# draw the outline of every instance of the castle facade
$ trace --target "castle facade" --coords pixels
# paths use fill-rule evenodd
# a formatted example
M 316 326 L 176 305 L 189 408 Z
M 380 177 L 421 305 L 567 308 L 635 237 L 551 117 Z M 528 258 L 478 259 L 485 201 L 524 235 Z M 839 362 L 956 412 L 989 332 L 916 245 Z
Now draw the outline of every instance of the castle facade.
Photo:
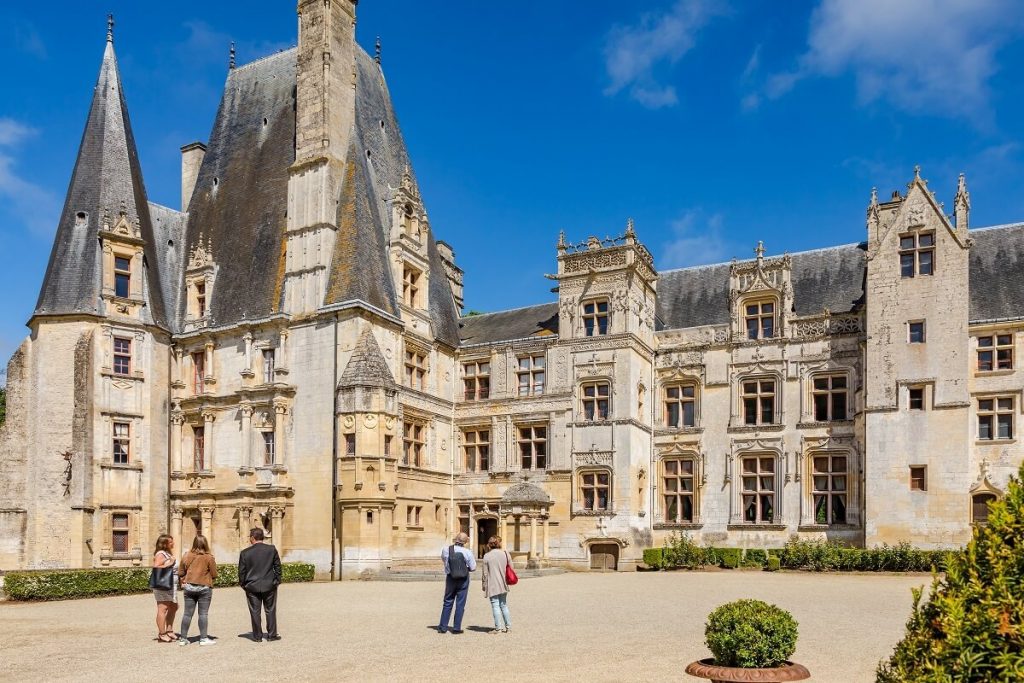
M 312 561 L 322 579 L 434 565 L 441 545 L 461 529 L 478 549 L 496 532 L 520 565 L 622 570 L 638 564 L 642 551 L 678 532 L 718 546 L 777 547 L 794 537 L 871 545 L 907 541 L 926 549 L 963 545 L 1024 457 L 1018 433 L 1024 402 L 1018 347 L 1024 340 L 1024 224 L 969 230 L 970 197 L 961 175 L 949 217 L 919 174 L 886 201 L 870 196 L 864 243 L 770 257 L 759 244 L 750 260 L 659 272 L 630 221 L 619 237 L 571 242 L 560 235 L 553 256 L 556 298 L 540 305 L 463 318 L 463 276 L 451 247 L 434 236 L 378 61 L 355 44 L 355 0 L 299 0 L 299 46 L 230 70 L 209 141 L 183 146 L 181 211 L 148 202 L 110 34 L 30 333 L 8 364 L 8 418 L 0 433 L 0 569 L 145 565 L 156 535 L 171 532 L 181 548 L 203 532 L 223 562 L 236 558 L 253 526 L 262 527 L 287 561 Z

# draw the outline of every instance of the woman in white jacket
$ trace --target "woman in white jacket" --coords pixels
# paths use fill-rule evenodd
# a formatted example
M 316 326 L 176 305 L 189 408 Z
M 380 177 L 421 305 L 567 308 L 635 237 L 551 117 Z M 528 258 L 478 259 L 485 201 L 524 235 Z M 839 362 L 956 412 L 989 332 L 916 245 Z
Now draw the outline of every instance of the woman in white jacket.
M 495 628 L 491 633 L 508 632 L 511 627 L 511 622 L 507 599 L 509 588 L 506 578 L 506 570 L 510 562 L 510 556 L 502 548 L 502 542 L 500 536 L 491 536 L 487 543 L 489 550 L 481 560 L 482 572 L 482 585 L 484 593 L 490 601 L 494 618 Z

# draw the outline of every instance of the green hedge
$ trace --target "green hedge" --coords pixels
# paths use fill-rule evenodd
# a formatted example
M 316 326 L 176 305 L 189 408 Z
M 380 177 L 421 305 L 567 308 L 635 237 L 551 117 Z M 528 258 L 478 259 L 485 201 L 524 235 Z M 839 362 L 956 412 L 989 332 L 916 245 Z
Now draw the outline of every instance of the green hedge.
M 63 600 L 108 595 L 123 595 L 147 592 L 150 569 L 143 567 L 98 569 L 10 571 L 4 577 L 4 591 L 11 600 Z M 295 562 L 282 564 L 283 582 L 312 582 L 316 569 L 312 564 Z M 237 585 L 237 566 L 232 564 L 218 565 L 218 575 L 214 586 L 225 587 Z
M 677 535 L 668 540 L 665 547 L 644 549 L 643 560 L 646 565 L 655 569 L 683 568 L 690 569 L 712 566 L 727 568 L 762 568 L 773 570 L 780 568 L 810 571 L 868 571 L 917 572 L 944 571 L 949 560 L 950 551 L 917 550 L 908 543 L 878 546 L 873 548 L 850 548 L 834 541 L 790 541 L 784 548 L 761 549 L 720 548 L 706 546 L 698 546 L 685 535 Z

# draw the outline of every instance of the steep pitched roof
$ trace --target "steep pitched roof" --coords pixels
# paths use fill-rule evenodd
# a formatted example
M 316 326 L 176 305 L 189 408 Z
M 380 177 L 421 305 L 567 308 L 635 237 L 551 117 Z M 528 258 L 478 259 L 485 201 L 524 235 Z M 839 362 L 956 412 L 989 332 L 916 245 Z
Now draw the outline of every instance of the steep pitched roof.
M 553 302 L 532 306 L 465 317 L 460 320 L 460 332 L 463 345 L 506 341 L 534 336 L 543 336 L 558 333 L 558 302 Z
M 969 235 L 975 241 L 970 250 L 969 278 L 970 282 L 970 300 L 969 317 L 971 321 L 989 320 L 1024 316 L 1024 223 L 971 230 Z
M 295 126 L 294 98 L 296 50 L 290 49 L 230 71 L 188 210 L 187 227 L 176 279 L 183 281 L 187 258 L 200 245 L 209 245 L 218 269 L 209 305 L 213 325 L 221 325 L 262 318 L 280 310 L 283 286 L 282 253 L 286 222 L 288 170 L 295 158 L 294 144 Z M 179 296 L 176 319 L 183 321 L 186 301 Z
M 49 262 L 35 311 L 36 315 L 87 313 L 103 314 L 101 297 L 102 277 L 101 249 L 97 235 L 103 227 L 104 216 L 112 226 L 123 210 L 128 221 L 139 226 L 144 248 L 143 292 L 147 302 L 141 313 L 142 321 L 165 325 L 166 321 L 160 274 L 157 264 L 157 252 L 146 193 L 112 41 L 108 40 L 74 169 L 57 229 Z M 83 222 L 77 219 L 78 213 L 86 214 Z
M 390 390 L 397 390 L 398 386 L 382 355 L 371 329 L 367 327 L 361 334 L 345 368 L 339 380 L 339 387 L 363 386 L 378 387 Z

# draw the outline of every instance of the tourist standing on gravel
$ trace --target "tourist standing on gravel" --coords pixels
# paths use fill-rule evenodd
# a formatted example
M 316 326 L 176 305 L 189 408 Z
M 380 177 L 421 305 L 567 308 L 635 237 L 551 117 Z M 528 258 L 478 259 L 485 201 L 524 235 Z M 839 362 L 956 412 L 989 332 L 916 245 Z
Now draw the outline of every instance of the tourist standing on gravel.
M 275 641 L 280 639 L 277 629 L 276 612 L 277 588 L 282 579 L 282 568 L 279 554 L 275 546 L 264 544 L 264 531 L 259 528 L 252 528 L 249 537 L 250 546 L 240 552 L 238 567 L 239 584 L 245 592 L 252 625 L 252 639 L 256 642 L 261 642 L 264 638 L 261 623 L 261 606 L 266 615 L 266 641 Z
M 194 540 L 191 549 L 182 559 L 178 572 L 183 588 L 185 605 L 180 630 L 179 645 L 184 646 L 189 644 L 188 635 L 193 615 L 198 605 L 199 617 L 200 645 L 214 645 L 216 641 L 208 637 L 208 615 L 214 581 L 217 576 L 217 566 L 205 536 L 197 535 Z
M 508 632 L 511 627 L 511 622 L 507 599 L 509 588 L 507 581 L 506 574 L 510 561 L 508 553 L 502 549 L 502 539 L 498 536 L 493 536 L 487 541 L 489 550 L 481 560 L 482 574 L 482 586 L 486 597 L 490 600 L 495 626 L 491 633 Z
M 158 537 L 152 562 L 152 567 L 156 569 L 171 569 L 171 583 L 169 589 L 154 588 L 153 592 L 157 605 L 156 624 L 158 628 L 158 641 L 166 643 L 174 642 L 175 636 L 173 627 L 175 615 L 178 607 L 176 599 L 176 570 L 177 561 L 173 554 L 174 540 L 170 535 L 163 534 Z
M 462 621 L 470 583 L 470 573 L 476 569 L 476 560 L 471 551 L 464 547 L 470 538 L 464 533 L 460 533 L 455 536 L 453 545 L 442 548 L 441 557 L 446 574 L 444 599 L 438 630 L 439 634 L 447 632 L 454 603 L 454 620 L 451 630 L 453 634 L 462 634 Z

